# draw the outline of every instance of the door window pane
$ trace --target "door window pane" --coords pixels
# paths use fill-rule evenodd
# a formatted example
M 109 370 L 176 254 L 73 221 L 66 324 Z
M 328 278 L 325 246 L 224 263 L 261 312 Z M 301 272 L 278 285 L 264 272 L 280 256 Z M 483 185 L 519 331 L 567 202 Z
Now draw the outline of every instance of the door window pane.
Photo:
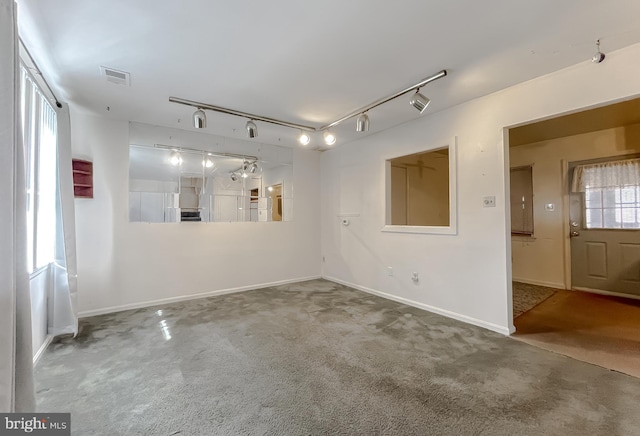
M 640 187 L 634 186 L 629 187 L 599 188 L 587 188 L 585 191 L 585 228 L 591 228 L 618 229 L 633 229 L 640 228 Z M 593 200 L 599 195 L 603 198 L 602 205 L 598 206 L 597 200 Z
M 604 216 L 604 220 L 603 225 L 597 226 L 600 228 L 620 228 L 619 222 L 620 220 L 619 216 L 616 216 L 619 211 L 615 209 L 605 209 L 603 212 Z
M 615 207 L 616 203 L 619 202 L 619 196 L 618 197 L 618 201 L 616 201 L 616 193 L 619 195 L 619 191 L 618 194 L 615 189 L 605 189 L 607 190 L 599 189 L 589 189 L 588 192 L 601 192 L 603 199 L 603 207 L 607 208 L 608 207 Z
M 602 210 L 600 209 L 586 209 L 586 220 L 588 228 L 603 228 Z
M 589 208 L 601 208 L 602 206 L 602 192 L 600 191 L 594 191 L 592 190 L 587 193 L 586 193 L 585 197 L 586 207 Z

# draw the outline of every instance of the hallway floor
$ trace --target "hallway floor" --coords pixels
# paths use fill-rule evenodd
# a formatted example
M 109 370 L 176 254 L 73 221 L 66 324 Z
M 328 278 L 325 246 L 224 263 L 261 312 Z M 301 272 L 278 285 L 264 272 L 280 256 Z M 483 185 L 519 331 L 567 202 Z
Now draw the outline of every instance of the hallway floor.
M 554 295 L 514 320 L 516 331 L 513 337 L 533 345 L 587 362 L 635 376 L 640 378 L 640 301 L 636 300 L 606 296 L 577 291 L 558 290 Z
M 640 380 L 537 348 L 487 330 L 321 280 L 312 281 L 82 319 L 81 335 L 51 345 L 35 369 L 39 411 L 71 413 L 72 434 L 79 435 L 426 435 L 636 435 L 640 424 Z

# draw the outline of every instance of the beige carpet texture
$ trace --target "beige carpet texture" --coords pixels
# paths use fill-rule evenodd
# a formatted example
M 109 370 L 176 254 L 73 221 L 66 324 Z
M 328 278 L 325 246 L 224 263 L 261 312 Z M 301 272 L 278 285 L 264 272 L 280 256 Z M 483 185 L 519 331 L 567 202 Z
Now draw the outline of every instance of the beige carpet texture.
M 35 369 L 39 411 L 71 413 L 72 435 L 164 435 L 168 436 L 255 435 L 453 435 L 457 436 L 542 435 L 636 435 L 640 425 L 640 380 L 537 348 L 503 335 L 322 280 L 299 283 L 82 319 L 82 331 L 76 339 L 67 338 L 50 346 Z

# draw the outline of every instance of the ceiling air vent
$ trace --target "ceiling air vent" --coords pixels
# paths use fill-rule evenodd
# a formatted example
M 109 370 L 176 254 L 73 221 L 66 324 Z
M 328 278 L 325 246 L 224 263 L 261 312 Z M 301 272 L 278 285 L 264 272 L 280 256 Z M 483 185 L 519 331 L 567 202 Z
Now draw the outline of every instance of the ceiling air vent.
M 102 66 L 101 65 L 100 69 L 103 76 L 107 81 L 120 85 L 125 85 L 130 86 L 130 73 L 121 71 L 106 67 Z

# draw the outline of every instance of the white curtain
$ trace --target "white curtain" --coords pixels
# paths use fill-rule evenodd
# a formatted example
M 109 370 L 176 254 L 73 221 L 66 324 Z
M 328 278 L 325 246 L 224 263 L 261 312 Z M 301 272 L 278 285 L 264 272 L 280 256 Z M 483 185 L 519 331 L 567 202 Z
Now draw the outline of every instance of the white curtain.
M 48 315 L 48 333 L 53 336 L 68 334 L 78 335 L 77 306 L 77 269 L 75 231 L 74 198 L 71 150 L 71 135 L 69 109 L 66 104 L 57 110 L 57 162 L 58 184 L 56 192 L 56 226 L 55 261 L 52 268 L 53 286 Z
M 4 206 L 0 210 L 0 285 L 0 413 L 35 411 L 35 401 L 33 375 L 29 281 L 27 262 L 27 235 L 25 171 L 25 153 L 20 131 L 18 46 L 17 39 L 16 4 L 13 0 L 0 0 L 0 85 L 0 200 Z
M 572 192 L 585 192 L 586 188 L 597 189 L 630 186 L 640 186 L 640 159 L 626 159 L 624 160 L 612 161 L 600 163 L 575 166 L 572 182 Z

